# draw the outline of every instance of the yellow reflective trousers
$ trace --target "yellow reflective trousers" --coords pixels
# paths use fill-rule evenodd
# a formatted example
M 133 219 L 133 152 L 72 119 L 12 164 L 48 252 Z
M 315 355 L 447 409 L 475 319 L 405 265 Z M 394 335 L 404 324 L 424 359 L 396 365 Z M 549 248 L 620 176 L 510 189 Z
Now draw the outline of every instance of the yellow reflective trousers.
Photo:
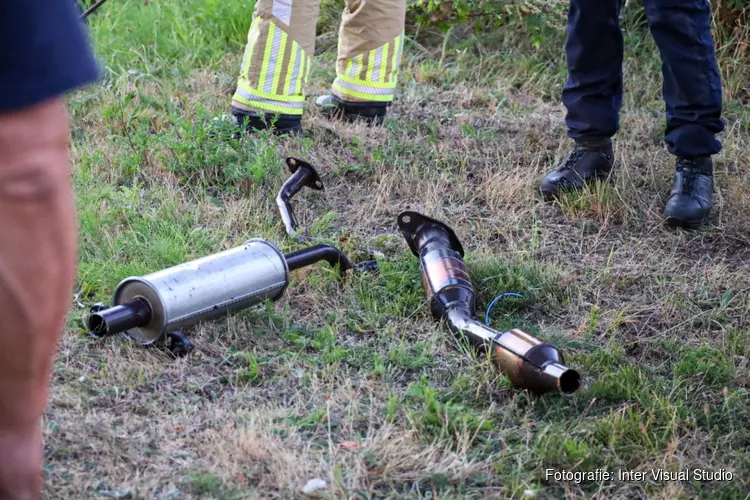
M 305 97 L 304 88 L 310 73 L 320 4 L 320 0 L 257 0 L 253 15 L 236 90 L 231 105 L 241 110 L 302 116 Z M 386 103 L 393 101 L 399 70 L 403 46 L 406 0 L 346 0 L 339 35 L 336 77 L 332 85 L 332 94 L 345 101 Z

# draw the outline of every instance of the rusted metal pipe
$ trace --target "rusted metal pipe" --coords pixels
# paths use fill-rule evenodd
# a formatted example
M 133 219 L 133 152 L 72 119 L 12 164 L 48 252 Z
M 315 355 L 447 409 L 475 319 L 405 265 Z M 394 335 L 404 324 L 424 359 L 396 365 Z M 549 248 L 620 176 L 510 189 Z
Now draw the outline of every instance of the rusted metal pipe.
M 398 216 L 399 228 L 413 254 L 419 257 L 422 282 L 430 303 L 431 314 L 436 319 L 445 319 L 454 335 L 465 337 L 475 347 L 490 353 L 493 363 L 508 376 L 513 384 L 536 393 L 544 393 L 555 390 L 564 395 L 571 395 L 580 387 L 581 377 L 577 371 L 566 367 L 563 355 L 556 347 L 528 333 L 518 329 L 502 332 L 490 328 L 474 318 L 477 309 L 475 292 L 463 259 L 464 251 L 459 240 L 451 228 L 441 222 L 413 211 L 405 211 Z

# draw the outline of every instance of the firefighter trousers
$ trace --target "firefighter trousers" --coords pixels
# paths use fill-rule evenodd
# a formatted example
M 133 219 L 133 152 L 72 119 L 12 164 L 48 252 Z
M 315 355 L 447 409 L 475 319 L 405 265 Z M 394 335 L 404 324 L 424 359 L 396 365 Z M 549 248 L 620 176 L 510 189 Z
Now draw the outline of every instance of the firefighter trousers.
M 309 77 L 315 45 L 316 27 L 319 15 L 320 0 L 257 0 L 252 19 L 232 106 L 242 110 L 288 115 L 302 115 L 305 101 L 304 87 Z M 332 93 L 341 100 L 348 102 L 365 102 L 390 103 L 393 99 L 398 77 L 403 47 L 406 0 L 346 0 L 338 40 L 338 53 L 335 79 L 332 85 Z

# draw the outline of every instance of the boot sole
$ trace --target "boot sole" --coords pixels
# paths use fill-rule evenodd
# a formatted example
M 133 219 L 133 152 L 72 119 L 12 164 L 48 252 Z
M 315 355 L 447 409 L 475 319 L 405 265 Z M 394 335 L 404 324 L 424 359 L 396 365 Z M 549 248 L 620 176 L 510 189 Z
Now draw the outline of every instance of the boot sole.
M 359 113 L 354 109 L 348 109 L 342 106 L 328 105 L 323 106 L 318 106 L 318 112 L 324 117 L 330 120 L 342 120 L 351 123 L 361 121 L 369 125 L 383 125 L 386 115 L 385 111 L 381 114 L 376 113 L 368 114 L 363 114 Z
M 614 171 L 610 171 L 605 174 L 598 174 L 592 179 L 584 181 L 582 186 L 569 186 L 563 187 L 554 191 L 546 191 L 539 189 L 545 201 L 552 201 L 564 194 L 568 194 L 583 190 L 585 186 L 594 184 L 597 182 L 606 182 L 614 186 Z
M 707 223 L 709 219 L 705 218 L 700 221 L 689 221 L 681 219 L 674 217 L 666 217 L 665 222 L 671 227 L 676 228 L 689 229 L 693 230 L 698 229 L 702 227 Z
M 374 125 L 379 126 L 383 124 L 385 119 L 385 115 L 379 116 L 369 116 L 346 113 L 342 111 L 333 111 L 328 113 L 321 112 L 321 115 L 330 120 L 337 120 L 344 121 L 348 123 L 353 123 L 362 122 L 370 126 Z
M 304 131 L 303 127 L 300 125 L 292 128 L 277 129 L 275 128 L 255 128 L 249 127 L 234 133 L 233 138 L 237 139 L 241 138 L 243 134 L 247 135 L 251 135 L 268 130 L 271 130 L 272 135 L 277 136 L 301 135 Z

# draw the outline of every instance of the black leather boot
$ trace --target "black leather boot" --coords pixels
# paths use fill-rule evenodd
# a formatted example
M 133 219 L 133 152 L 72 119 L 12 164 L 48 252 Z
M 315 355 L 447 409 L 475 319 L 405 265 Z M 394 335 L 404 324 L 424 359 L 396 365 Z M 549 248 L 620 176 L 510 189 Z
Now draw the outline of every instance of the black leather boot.
M 249 133 L 253 133 L 260 130 L 272 129 L 272 133 L 276 135 L 283 135 L 300 133 L 302 129 L 300 116 L 295 115 L 273 114 L 269 113 L 264 116 L 254 112 L 249 112 L 231 106 L 231 115 L 234 122 L 238 127 L 243 128 Z
M 545 199 L 549 200 L 557 196 L 563 191 L 579 189 L 591 181 L 604 179 L 608 177 L 613 167 L 614 159 L 611 140 L 609 138 L 596 140 L 578 140 L 569 154 L 557 167 L 546 175 L 541 183 L 540 190 Z
M 694 229 L 703 224 L 708 218 L 712 204 L 713 186 L 713 164 L 710 156 L 696 159 L 676 158 L 676 171 L 673 178 L 673 186 L 665 207 L 664 216 L 670 225 Z
M 333 118 L 343 118 L 350 122 L 361 120 L 365 122 L 369 125 L 381 125 L 384 121 L 388 106 L 392 103 L 388 102 L 354 102 L 344 101 L 334 95 L 325 95 L 319 97 L 316 101 L 316 105 L 323 115 Z

